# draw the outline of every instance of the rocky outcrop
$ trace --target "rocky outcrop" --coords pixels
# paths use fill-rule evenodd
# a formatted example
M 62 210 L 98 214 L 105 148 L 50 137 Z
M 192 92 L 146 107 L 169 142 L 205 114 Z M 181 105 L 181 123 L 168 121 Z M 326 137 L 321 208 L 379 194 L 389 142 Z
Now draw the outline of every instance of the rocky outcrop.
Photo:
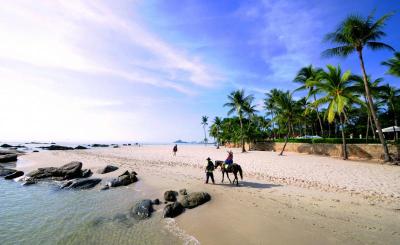
M 0 155 L 15 154 L 25 153 L 23 151 L 19 151 L 14 149 L 10 149 L 4 150 L 6 149 L 0 149 Z
M 153 205 L 159 205 L 160 204 L 160 200 L 159 199 L 155 199 L 154 201 L 153 199 Z
M 5 176 L 4 178 L 7 179 L 12 179 L 20 177 L 24 175 L 24 172 L 22 171 L 17 171 L 15 172 Z
M 135 219 L 142 220 L 150 217 L 152 212 L 153 212 L 152 201 L 148 199 L 144 199 L 146 200 L 142 200 L 135 204 L 135 205 L 131 210 L 131 216 L 135 218 Z
M 90 177 L 93 173 L 90 169 L 85 169 L 80 173 L 82 173 L 81 178 L 86 178 Z
M 109 145 L 105 144 L 92 144 L 91 147 L 109 147 Z
M 51 146 L 42 147 L 38 147 L 40 148 L 50 150 L 72 150 L 75 148 L 65 146 L 55 145 L 49 145 Z
M 0 147 L 5 148 L 7 148 L 14 147 L 14 146 L 7 144 L 2 144 Z
M 40 168 L 34 171 L 30 172 L 27 176 L 32 178 L 35 179 L 52 179 L 61 180 L 77 178 L 81 178 L 82 176 L 82 163 L 80 162 L 75 161 L 64 165 L 58 168 L 54 167 Z
M 101 179 L 97 178 L 91 178 L 87 179 L 76 179 L 78 180 L 69 181 L 64 185 L 60 188 L 65 189 L 89 189 L 94 187 L 101 182 Z
M 163 217 L 166 218 L 173 218 L 179 215 L 183 212 L 185 208 L 183 206 L 180 202 L 174 202 L 174 203 L 166 205 L 164 208 L 163 213 Z
M 172 190 L 169 190 L 164 193 L 164 197 L 165 201 L 172 202 L 174 202 L 178 199 L 176 198 L 178 194 L 177 192 Z
M 82 150 L 89 149 L 87 147 L 79 145 L 80 146 L 78 146 L 73 149 L 78 150 Z
M 16 154 L 3 154 L 5 155 L 0 155 L 0 163 L 5 163 L 18 161 L 17 160 L 18 155 Z
M 183 207 L 191 209 L 203 204 L 211 200 L 211 196 L 208 193 L 204 192 L 194 192 L 183 196 L 181 200 L 180 201 L 183 206 Z
M 4 168 L 0 166 L 0 177 L 3 177 L 14 173 L 18 171 L 14 169 Z
M 133 171 L 131 172 L 127 171 L 123 173 L 123 174 L 112 180 L 108 183 L 107 184 L 103 189 L 107 189 L 110 187 L 112 187 L 125 186 L 138 181 L 137 176 L 136 178 L 137 173 Z
M 119 169 L 117 166 L 109 165 L 108 165 L 102 169 L 101 169 L 97 172 L 100 174 L 104 174 L 115 171 Z

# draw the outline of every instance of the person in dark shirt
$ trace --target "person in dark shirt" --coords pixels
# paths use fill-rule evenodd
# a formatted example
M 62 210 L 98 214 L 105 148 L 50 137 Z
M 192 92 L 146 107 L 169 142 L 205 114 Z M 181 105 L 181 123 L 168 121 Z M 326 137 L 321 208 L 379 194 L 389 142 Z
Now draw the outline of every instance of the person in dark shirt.
M 213 173 L 214 169 L 214 165 L 210 158 L 208 156 L 207 161 L 207 165 L 205 170 L 206 174 L 206 182 L 204 183 L 208 184 L 209 178 L 211 178 L 213 184 L 215 184 Z
M 175 157 L 178 150 L 177 144 L 175 144 L 173 148 L 173 154 Z

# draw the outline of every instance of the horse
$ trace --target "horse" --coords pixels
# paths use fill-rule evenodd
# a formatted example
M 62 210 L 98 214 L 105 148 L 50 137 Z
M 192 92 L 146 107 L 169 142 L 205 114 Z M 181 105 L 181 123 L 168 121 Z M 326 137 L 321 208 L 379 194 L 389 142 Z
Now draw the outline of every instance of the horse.
M 224 175 L 226 172 L 226 175 L 230 183 L 232 183 L 232 182 L 229 177 L 228 173 L 233 173 L 235 178 L 234 177 L 233 184 L 234 184 L 236 180 L 236 185 L 239 186 L 237 173 L 239 172 L 241 178 L 243 181 L 243 175 L 241 166 L 238 164 L 234 163 L 229 167 L 226 170 L 224 166 L 224 161 L 216 160 L 215 163 L 215 169 L 219 166 L 221 167 L 222 175 L 222 182 L 221 180 L 222 184 L 224 180 Z

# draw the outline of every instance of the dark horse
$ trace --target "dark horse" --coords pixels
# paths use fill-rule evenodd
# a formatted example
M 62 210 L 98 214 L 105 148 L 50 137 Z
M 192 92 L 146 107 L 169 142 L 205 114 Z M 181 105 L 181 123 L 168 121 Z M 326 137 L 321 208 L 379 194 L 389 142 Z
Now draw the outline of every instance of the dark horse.
M 232 182 L 229 177 L 228 173 L 233 173 L 235 178 L 234 177 L 233 184 L 234 184 L 236 180 L 236 185 L 239 186 L 237 173 L 239 172 L 241 178 L 243 181 L 243 177 L 242 170 L 241 166 L 235 163 L 234 163 L 226 169 L 225 170 L 224 161 L 215 160 L 215 168 L 221 167 L 222 175 L 222 184 L 224 180 L 224 175 L 226 172 L 226 175 L 230 183 L 232 183 Z

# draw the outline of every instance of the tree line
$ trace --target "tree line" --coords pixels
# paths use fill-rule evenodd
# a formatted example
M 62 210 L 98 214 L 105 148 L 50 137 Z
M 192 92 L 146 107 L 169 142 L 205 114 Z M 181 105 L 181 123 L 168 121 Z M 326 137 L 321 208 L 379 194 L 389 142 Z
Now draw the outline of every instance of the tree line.
M 400 77 L 400 53 L 388 44 L 380 41 L 386 34 L 383 30 L 387 20 L 394 14 L 388 13 L 375 21 L 373 13 L 366 17 L 358 15 L 350 15 L 341 23 L 335 31 L 326 35 L 325 40 L 336 46 L 322 52 L 322 56 L 327 57 L 337 56 L 346 57 L 356 53 L 360 62 L 361 75 L 354 74 L 349 70 L 343 70 L 340 65 L 327 65 L 323 69 L 311 65 L 301 68 L 293 80 L 299 86 L 292 91 L 285 91 L 278 89 L 273 89 L 265 94 L 263 109 L 266 115 L 260 116 L 254 101 L 254 96 L 246 93 L 243 89 L 231 92 L 228 96 L 228 101 L 224 105 L 228 110 L 228 116 L 234 116 L 225 118 L 215 117 L 209 129 L 210 136 L 216 138 L 217 146 L 228 142 L 240 144 L 244 153 L 245 149 L 245 142 L 252 142 L 261 140 L 285 138 L 285 143 L 281 153 L 282 155 L 289 138 L 308 135 L 317 135 L 327 138 L 342 138 L 342 149 L 343 159 L 347 159 L 346 140 L 349 136 L 365 138 L 366 142 L 370 139 L 379 140 L 384 154 L 384 160 L 387 162 L 391 161 L 385 137 L 381 127 L 398 126 L 397 118 L 400 106 L 400 89 L 384 82 L 383 78 L 368 76 L 364 61 L 364 49 L 376 50 L 386 49 L 394 52 L 394 57 L 381 63 L 388 68 L 387 73 L 396 77 Z M 205 132 L 208 123 L 208 116 L 202 116 L 202 124 Z M 306 91 L 307 95 L 297 99 L 300 91 Z M 207 142 L 206 132 L 204 141 Z

